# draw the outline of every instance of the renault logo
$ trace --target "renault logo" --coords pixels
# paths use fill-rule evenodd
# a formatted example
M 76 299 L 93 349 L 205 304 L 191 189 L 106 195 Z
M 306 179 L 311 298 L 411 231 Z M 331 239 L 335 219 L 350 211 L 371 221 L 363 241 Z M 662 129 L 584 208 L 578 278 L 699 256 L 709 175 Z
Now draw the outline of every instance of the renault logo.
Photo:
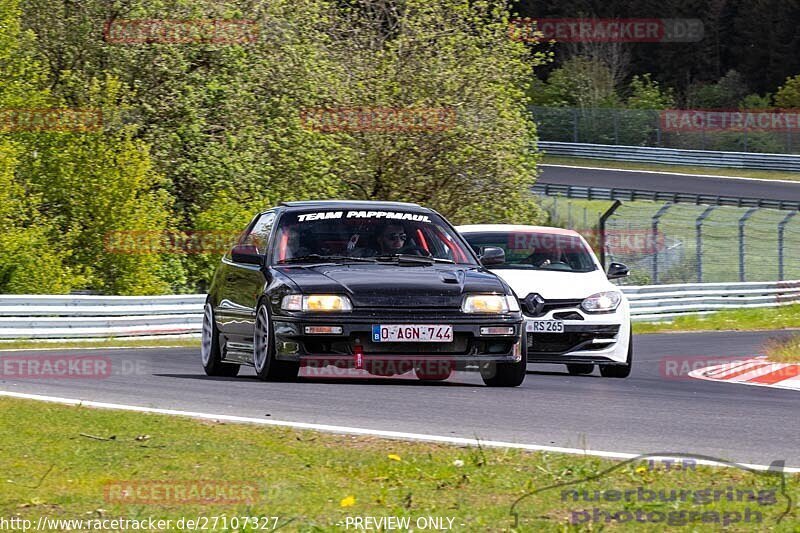
M 528 295 L 525 299 L 525 303 L 528 310 L 532 315 L 537 316 L 541 314 L 545 304 L 545 299 L 538 294 L 534 293 Z

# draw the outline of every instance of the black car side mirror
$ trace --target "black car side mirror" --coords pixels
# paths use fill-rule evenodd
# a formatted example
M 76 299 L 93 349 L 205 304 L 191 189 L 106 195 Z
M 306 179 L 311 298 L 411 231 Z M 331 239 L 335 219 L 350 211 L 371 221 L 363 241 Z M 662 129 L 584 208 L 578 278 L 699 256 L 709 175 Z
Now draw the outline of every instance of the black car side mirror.
M 232 248 L 231 255 L 233 262 L 246 264 L 261 265 L 262 263 L 262 257 L 258 252 L 257 248 L 253 245 L 244 244 L 246 245 L 237 245 Z
M 498 247 L 483 247 L 479 257 L 482 265 L 484 266 L 497 265 L 505 263 L 505 253 L 503 249 Z
M 625 265 L 621 263 L 613 262 L 609 266 L 607 274 L 607 279 L 616 279 L 628 276 L 629 274 L 629 268 Z

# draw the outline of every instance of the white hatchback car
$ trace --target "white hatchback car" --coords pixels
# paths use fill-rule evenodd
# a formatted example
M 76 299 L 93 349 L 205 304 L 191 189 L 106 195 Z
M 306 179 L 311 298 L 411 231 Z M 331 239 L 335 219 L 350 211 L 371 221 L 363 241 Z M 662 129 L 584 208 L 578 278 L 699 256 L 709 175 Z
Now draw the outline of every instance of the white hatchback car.
M 528 363 L 564 363 L 570 374 L 590 374 L 597 364 L 603 377 L 625 378 L 630 374 L 633 354 L 629 304 L 622 291 L 608 280 L 628 276 L 628 267 L 612 262 L 606 274 L 591 248 L 579 233 L 571 230 L 549 227 L 498 224 L 494 225 L 464 225 L 456 228 L 479 255 L 488 247 L 501 248 L 505 253 L 505 262 L 490 266 L 491 270 L 507 282 L 517 295 L 526 321 Z

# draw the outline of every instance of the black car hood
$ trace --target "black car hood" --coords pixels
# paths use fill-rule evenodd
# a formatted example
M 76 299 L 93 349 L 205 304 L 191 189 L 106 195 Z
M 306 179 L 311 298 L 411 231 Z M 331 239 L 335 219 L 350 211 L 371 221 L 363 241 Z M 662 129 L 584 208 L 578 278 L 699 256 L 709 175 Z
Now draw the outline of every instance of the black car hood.
M 417 308 L 421 307 L 460 308 L 464 293 L 507 293 L 503 283 L 492 273 L 472 266 L 439 264 L 423 266 L 412 266 L 392 264 L 350 264 L 336 265 L 280 267 L 281 272 L 292 280 L 304 294 L 319 293 L 346 293 L 356 307 L 398 307 Z

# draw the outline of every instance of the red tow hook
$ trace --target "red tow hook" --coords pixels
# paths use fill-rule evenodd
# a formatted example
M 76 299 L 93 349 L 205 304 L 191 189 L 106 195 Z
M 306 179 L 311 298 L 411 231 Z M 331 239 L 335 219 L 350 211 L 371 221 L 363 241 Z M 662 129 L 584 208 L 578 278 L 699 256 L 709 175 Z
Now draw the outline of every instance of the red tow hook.
M 359 345 L 354 345 L 355 368 L 360 370 L 364 369 L 363 346 Z

